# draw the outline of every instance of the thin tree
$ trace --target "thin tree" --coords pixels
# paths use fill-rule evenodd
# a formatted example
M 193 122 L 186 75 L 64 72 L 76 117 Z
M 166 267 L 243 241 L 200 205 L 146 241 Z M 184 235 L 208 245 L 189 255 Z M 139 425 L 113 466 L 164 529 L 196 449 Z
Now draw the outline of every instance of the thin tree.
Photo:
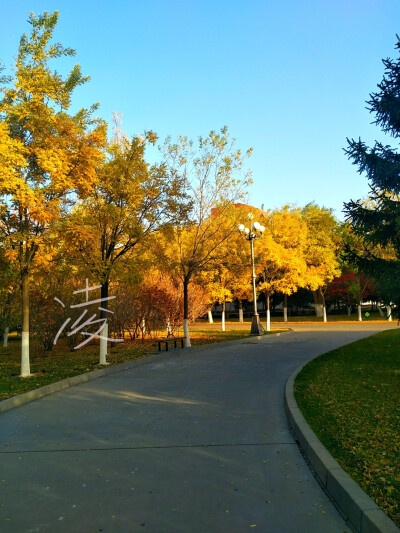
M 74 56 L 74 50 L 51 42 L 58 18 L 58 11 L 51 14 L 47 12 L 37 16 L 31 13 L 29 20 L 31 32 L 21 38 L 13 76 L 1 78 L 3 97 L 0 102 L 0 146 L 5 144 L 4 139 L 10 138 L 13 152 L 19 154 L 20 160 L 0 171 L 0 196 L 1 232 L 10 257 L 18 264 L 21 282 L 23 317 L 22 332 L 21 377 L 30 376 L 29 341 L 29 278 L 34 264 L 40 257 L 49 227 L 61 217 L 72 192 L 81 195 L 87 194 L 96 179 L 95 168 L 103 157 L 102 150 L 105 141 L 106 129 L 104 123 L 93 121 L 92 116 L 96 106 L 88 110 L 83 109 L 75 115 L 68 114 L 73 90 L 90 79 L 81 75 L 80 65 L 76 65 L 65 79 L 57 72 L 50 69 L 49 62 L 65 56 Z M 0 147 L 0 158 L 4 159 L 4 155 Z
M 338 228 L 338 224 L 330 209 L 324 207 L 320 207 L 313 203 L 310 203 L 303 208 L 302 212 L 303 218 L 307 226 L 307 235 L 305 247 L 305 258 L 307 266 L 306 279 L 305 286 L 313 292 L 316 315 L 323 318 L 325 323 L 327 320 L 326 314 L 325 295 L 328 285 L 336 276 L 340 275 L 340 269 L 338 255 L 339 250 L 338 245 L 339 237 L 337 232 Z
M 187 204 L 188 210 L 187 216 L 175 225 L 169 232 L 169 246 L 164 252 L 164 265 L 170 270 L 174 270 L 180 278 L 182 284 L 184 299 L 184 327 L 185 343 L 187 347 L 191 346 L 189 331 L 188 288 L 194 274 L 204 269 L 211 263 L 218 260 L 221 246 L 236 229 L 238 222 L 238 211 L 233 208 L 234 204 L 245 197 L 246 189 L 251 182 L 250 173 L 243 168 L 245 158 L 250 156 L 252 150 L 248 150 L 244 156 L 241 151 L 235 148 L 235 139 L 231 140 L 226 126 L 218 133 L 212 130 L 206 138 L 199 137 L 197 144 L 185 137 L 179 137 L 175 144 L 169 137 L 161 148 L 166 165 L 171 171 L 184 177 L 189 197 Z

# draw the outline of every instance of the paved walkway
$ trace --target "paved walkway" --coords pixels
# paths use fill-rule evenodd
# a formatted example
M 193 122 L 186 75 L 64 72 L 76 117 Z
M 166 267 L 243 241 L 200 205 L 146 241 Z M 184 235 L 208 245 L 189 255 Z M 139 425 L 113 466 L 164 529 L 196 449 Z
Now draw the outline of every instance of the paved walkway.
M 289 431 L 283 404 L 283 388 L 288 377 L 300 364 L 316 355 L 395 325 L 365 324 L 296 326 L 293 333 L 188 350 L 178 350 L 147 360 L 146 364 L 74 387 L 4 413 L 0 417 L 0 529 L 2 533 L 48 532 L 189 533 L 240 533 L 251 531 L 266 533 L 343 533 L 349 529 L 313 477 Z

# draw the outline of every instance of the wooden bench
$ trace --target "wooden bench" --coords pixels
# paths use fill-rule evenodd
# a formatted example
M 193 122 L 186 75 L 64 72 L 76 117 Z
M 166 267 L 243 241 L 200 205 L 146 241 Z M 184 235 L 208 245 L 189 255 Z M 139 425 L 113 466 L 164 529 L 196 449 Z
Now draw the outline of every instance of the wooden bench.
M 174 348 L 177 348 L 177 343 L 179 340 L 181 344 L 181 348 L 184 348 L 184 342 L 185 338 L 184 336 L 180 337 L 177 337 L 171 336 L 166 338 L 158 340 L 158 350 L 161 351 L 161 347 L 162 343 L 165 343 L 166 349 L 167 352 L 168 350 L 168 344 L 173 342 L 174 344 Z

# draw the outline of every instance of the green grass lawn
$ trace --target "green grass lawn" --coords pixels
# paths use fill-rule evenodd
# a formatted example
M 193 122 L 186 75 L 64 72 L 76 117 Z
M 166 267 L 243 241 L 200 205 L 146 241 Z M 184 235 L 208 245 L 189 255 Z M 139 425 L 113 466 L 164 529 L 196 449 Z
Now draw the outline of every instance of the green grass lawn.
M 297 378 L 295 384 L 295 397 L 304 416 L 318 437 L 344 469 L 383 510 L 400 526 L 400 330 L 386 331 L 325 354 L 306 365 Z
M 98 345 L 87 346 L 73 352 L 69 351 L 61 339 L 48 355 L 31 355 L 31 377 L 22 379 L 19 377 L 20 371 L 20 358 L 21 342 L 19 337 L 10 336 L 8 348 L 0 347 L 0 401 L 66 378 L 82 374 L 99 368 L 99 349 Z M 119 343 L 113 348 L 109 348 L 108 362 L 113 365 L 152 355 L 157 352 L 158 348 L 155 338 L 150 340 Z M 193 346 L 239 339 L 249 337 L 249 331 L 235 330 L 223 332 L 216 330 L 198 330 L 191 333 L 191 342 Z M 176 332 L 177 337 L 183 332 Z M 274 330 L 274 333 L 285 330 Z

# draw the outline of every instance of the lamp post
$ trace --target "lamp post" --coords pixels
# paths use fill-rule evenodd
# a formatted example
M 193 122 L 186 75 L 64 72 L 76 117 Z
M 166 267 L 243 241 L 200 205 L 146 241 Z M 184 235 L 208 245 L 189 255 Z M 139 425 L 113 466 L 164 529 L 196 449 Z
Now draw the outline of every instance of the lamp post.
M 257 302 L 255 280 L 254 250 L 254 240 L 262 237 L 263 232 L 265 231 L 265 227 L 261 225 L 257 222 L 252 221 L 253 217 L 252 213 L 249 213 L 248 217 L 250 221 L 250 229 L 241 224 L 238 227 L 239 232 L 241 233 L 244 238 L 250 242 L 251 255 L 252 277 L 253 299 L 254 308 L 251 327 L 250 335 L 262 335 L 262 331 L 260 323 L 259 318 L 257 307 Z

